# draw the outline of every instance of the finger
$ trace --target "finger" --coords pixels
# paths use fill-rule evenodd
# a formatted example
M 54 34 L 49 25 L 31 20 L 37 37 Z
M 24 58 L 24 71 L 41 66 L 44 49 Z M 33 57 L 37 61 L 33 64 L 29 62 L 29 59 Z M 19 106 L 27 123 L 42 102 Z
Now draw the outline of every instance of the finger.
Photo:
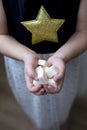
M 60 72 L 62 73 L 59 73 L 54 76 L 54 80 L 57 82 L 64 77 L 64 73 Z
M 58 83 L 57 92 L 59 93 L 61 90 L 63 85 L 64 79 L 64 77 L 61 81 L 61 78 Z
M 26 69 L 25 75 L 26 75 L 34 80 L 37 80 L 38 79 L 37 74 L 34 67 L 30 66 L 29 65 L 28 69 Z
M 33 94 L 37 95 L 46 95 L 47 94 L 45 90 L 43 89 L 45 88 L 42 88 L 37 92 Z
M 52 63 L 48 60 L 46 63 L 46 64 L 48 67 L 52 66 Z
M 29 88 L 29 91 L 33 93 L 38 93 L 42 87 L 41 85 L 35 86 L 31 84 Z
M 48 85 L 43 85 L 44 88 L 47 93 L 49 93 Z
M 44 87 L 45 91 L 49 94 L 50 93 L 54 93 L 55 92 L 55 88 L 53 86 L 49 85 L 44 85 Z
M 26 83 L 29 91 L 33 93 L 36 92 L 37 92 L 43 87 L 41 85 L 35 86 L 33 84 L 33 79 L 26 75 L 25 77 L 26 79 Z
M 46 93 L 51 94 L 49 93 L 54 93 L 54 91 L 55 91 L 53 86 L 44 85 L 46 86 L 44 86 Z
M 57 91 L 57 88 L 53 87 L 55 86 L 50 86 L 50 84 L 47 89 L 47 92 L 53 94 Z
M 53 86 L 51 86 L 49 85 L 46 90 L 47 90 L 47 93 L 54 94 L 55 93 L 59 93 L 61 91 L 63 82 L 61 80 L 58 82 L 58 86 L 56 88 Z

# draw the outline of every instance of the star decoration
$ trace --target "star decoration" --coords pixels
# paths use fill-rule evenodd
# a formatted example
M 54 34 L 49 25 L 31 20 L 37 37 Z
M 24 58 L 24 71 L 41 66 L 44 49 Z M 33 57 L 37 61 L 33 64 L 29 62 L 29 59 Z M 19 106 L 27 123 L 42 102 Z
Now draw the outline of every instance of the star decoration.
M 36 44 L 40 42 L 45 40 L 48 41 L 54 42 L 58 42 L 58 37 L 57 32 L 64 22 L 66 20 L 61 19 L 57 19 L 51 18 L 43 6 L 42 5 L 35 20 L 33 20 L 21 22 L 25 27 L 26 29 L 32 33 L 32 44 Z

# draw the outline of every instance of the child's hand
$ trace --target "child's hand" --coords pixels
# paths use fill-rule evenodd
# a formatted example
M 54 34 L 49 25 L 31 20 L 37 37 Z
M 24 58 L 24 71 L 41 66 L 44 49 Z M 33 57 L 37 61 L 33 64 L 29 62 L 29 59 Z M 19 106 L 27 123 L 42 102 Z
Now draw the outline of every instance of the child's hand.
M 35 69 L 38 65 L 38 59 L 42 58 L 37 54 L 35 52 L 31 51 L 32 52 L 28 52 L 30 53 L 26 55 L 24 59 L 24 70 L 26 83 L 28 88 L 31 93 L 33 93 L 37 95 L 41 95 L 45 94 L 46 91 L 45 90 L 42 85 L 34 86 L 33 84 L 33 80 L 37 80 L 37 75 L 35 71 Z
M 57 73 L 54 77 L 54 79 L 58 84 L 57 88 L 53 87 L 54 86 L 45 85 L 44 87 L 47 93 L 58 93 L 62 88 L 63 83 L 64 79 L 65 71 L 65 65 L 64 61 L 60 58 L 53 56 L 49 58 L 47 62 L 48 66 L 54 65 L 57 69 L 58 67 L 58 75 Z

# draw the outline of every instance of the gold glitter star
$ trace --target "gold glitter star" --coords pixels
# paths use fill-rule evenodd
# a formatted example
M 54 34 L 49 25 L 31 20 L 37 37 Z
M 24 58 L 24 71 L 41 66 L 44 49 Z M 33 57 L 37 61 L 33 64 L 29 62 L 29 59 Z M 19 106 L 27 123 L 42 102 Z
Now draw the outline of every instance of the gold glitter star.
M 42 5 L 37 16 L 35 20 L 33 20 L 21 22 L 27 29 L 29 31 L 32 33 L 32 44 L 35 44 L 45 40 L 48 41 L 54 42 L 58 42 L 58 37 L 57 32 L 64 22 L 66 20 L 60 19 L 54 19 L 54 18 L 52 19 L 47 12 L 43 6 Z

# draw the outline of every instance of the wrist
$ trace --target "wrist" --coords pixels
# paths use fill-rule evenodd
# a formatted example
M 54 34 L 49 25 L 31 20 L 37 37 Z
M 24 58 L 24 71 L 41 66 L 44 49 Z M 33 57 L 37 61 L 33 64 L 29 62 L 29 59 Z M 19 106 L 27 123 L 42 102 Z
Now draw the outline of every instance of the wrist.
M 21 60 L 24 61 L 25 61 L 26 58 L 30 58 L 28 57 L 33 53 L 34 53 L 32 50 L 25 46 L 23 46 L 23 52 L 22 50 Z
M 22 57 L 22 61 L 25 62 L 27 58 L 28 60 L 31 54 L 30 48 L 29 50 L 28 48 L 24 50 Z
M 57 55 L 55 52 L 54 57 L 60 59 L 66 64 L 68 61 L 68 59 L 65 55 L 61 54 L 58 53 Z
M 22 61 L 25 62 L 30 59 L 32 58 L 33 59 L 37 59 L 37 60 L 41 58 L 40 55 L 39 55 L 34 51 L 28 48 L 26 49 L 25 50 L 22 56 Z

